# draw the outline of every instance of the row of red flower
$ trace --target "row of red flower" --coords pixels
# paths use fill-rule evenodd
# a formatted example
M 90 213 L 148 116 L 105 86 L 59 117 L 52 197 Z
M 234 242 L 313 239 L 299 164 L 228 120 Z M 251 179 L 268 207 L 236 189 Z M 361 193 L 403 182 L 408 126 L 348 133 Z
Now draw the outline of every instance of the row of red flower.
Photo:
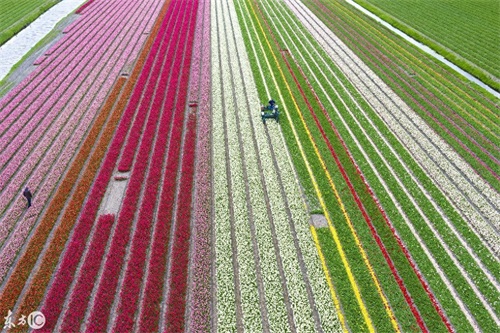
M 168 26 L 168 30 L 164 38 L 158 38 L 155 43 L 155 47 L 161 44 L 161 51 L 158 53 L 161 59 L 156 59 L 152 58 L 148 60 L 147 68 L 153 67 L 148 81 L 152 83 L 146 86 L 146 90 L 144 93 L 141 89 L 137 89 L 131 102 L 127 107 L 134 109 L 138 108 L 138 112 L 133 124 L 118 166 L 118 171 L 123 172 L 130 171 L 139 143 L 143 133 L 143 127 L 147 117 L 149 110 L 161 109 L 165 91 L 168 86 L 168 75 L 170 71 L 165 70 L 164 67 L 169 65 L 166 60 L 173 59 L 176 52 L 176 43 L 166 43 L 166 39 L 179 33 L 179 27 L 171 21 Z M 176 1 L 171 7 L 168 20 L 177 21 L 183 13 L 181 8 Z M 160 77 L 160 72 L 165 78 L 157 84 Z M 141 99 L 142 94 L 148 97 Z
M 150 268 L 148 273 L 144 268 L 146 262 L 147 250 L 151 242 L 151 235 L 156 234 L 158 226 L 165 223 L 169 226 L 170 220 L 163 221 L 159 219 L 155 224 L 155 231 L 151 233 L 151 224 L 154 219 L 154 214 L 163 171 L 165 169 L 164 179 L 168 181 L 174 181 L 173 188 L 175 188 L 176 173 L 179 158 L 178 154 L 172 156 L 171 152 L 180 144 L 180 137 L 176 134 L 178 127 L 182 128 L 182 122 L 179 123 L 179 117 L 183 118 L 181 113 L 174 113 L 175 105 L 176 95 L 183 96 L 178 83 L 181 75 L 180 69 L 189 64 L 189 58 L 183 65 L 184 43 L 189 43 L 189 39 L 179 44 L 177 50 L 171 48 L 167 56 L 161 58 L 170 64 L 168 71 L 164 68 L 158 90 L 153 102 L 153 108 L 162 108 L 163 114 L 159 126 L 145 190 L 142 200 L 142 205 L 136 230 L 132 244 L 132 249 L 120 295 L 116 331 L 131 331 L 135 322 L 134 315 L 138 306 L 143 276 L 157 271 Z M 180 14 L 183 15 L 183 20 L 174 35 L 178 37 L 187 35 L 187 24 L 181 24 L 187 21 L 186 15 L 193 9 L 183 1 L 180 8 Z M 141 312 L 142 316 L 148 315 L 143 311 L 151 306 L 146 299 Z M 166 168 L 163 164 L 168 147 L 169 151 Z M 165 199 L 165 192 L 163 192 L 160 201 L 172 201 L 173 198 Z M 168 247 L 168 237 L 160 246 Z M 177 39 L 172 39 L 170 43 L 177 43 Z M 165 255 L 157 259 L 165 260 Z M 163 280 L 158 285 L 163 288 Z M 167 91 L 166 99 L 162 92 Z M 156 135 L 154 129 L 150 135 Z M 168 82 L 170 71 L 172 76 Z M 182 103 L 179 98 L 176 103 Z M 173 133 L 169 139 L 169 132 Z M 168 90 L 164 85 L 168 84 Z

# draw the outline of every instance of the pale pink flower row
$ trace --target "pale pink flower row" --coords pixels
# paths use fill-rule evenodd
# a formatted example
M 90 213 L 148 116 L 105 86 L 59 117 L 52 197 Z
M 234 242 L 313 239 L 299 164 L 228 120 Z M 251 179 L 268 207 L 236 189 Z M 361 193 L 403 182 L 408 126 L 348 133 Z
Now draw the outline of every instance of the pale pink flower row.
M 195 41 L 193 53 L 195 58 L 192 69 L 191 77 L 197 78 L 192 83 L 190 100 L 198 102 L 198 127 L 197 156 L 195 176 L 195 196 L 193 216 L 194 231 L 192 243 L 192 281 L 190 293 L 190 302 L 188 306 L 189 332 L 205 332 L 210 330 L 210 316 L 209 312 L 211 296 L 210 291 L 210 273 L 211 251 L 210 245 L 211 203 L 211 168 L 210 159 L 211 149 L 210 145 L 211 129 L 210 115 L 211 105 L 210 42 L 210 1 L 201 1 L 199 8 L 198 20 L 195 33 Z M 200 86 L 197 81 L 201 74 Z M 198 61 L 202 64 L 201 73 Z

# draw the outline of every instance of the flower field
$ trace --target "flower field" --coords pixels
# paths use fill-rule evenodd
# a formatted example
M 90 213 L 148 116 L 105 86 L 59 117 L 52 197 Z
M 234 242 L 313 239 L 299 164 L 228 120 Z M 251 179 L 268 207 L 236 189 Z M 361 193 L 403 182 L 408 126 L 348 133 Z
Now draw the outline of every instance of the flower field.
M 288 331 L 295 332 L 494 332 L 500 328 L 500 153 L 498 99 L 467 83 L 411 46 L 403 43 L 343 2 L 315 0 L 183 0 L 111 1 L 89 0 L 74 12 L 77 17 L 64 31 L 62 38 L 33 62 L 34 69 L 0 101 L 0 314 L 13 313 L 12 326 L 5 322 L 6 331 L 27 331 L 20 318 L 38 310 L 46 317 L 42 332 L 130 332 Z M 280 120 L 261 121 L 260 106 L 272 98 L 279 104 Z M 22 193 L 27 186 L 33 194 L 33 205 L 28 209 Z

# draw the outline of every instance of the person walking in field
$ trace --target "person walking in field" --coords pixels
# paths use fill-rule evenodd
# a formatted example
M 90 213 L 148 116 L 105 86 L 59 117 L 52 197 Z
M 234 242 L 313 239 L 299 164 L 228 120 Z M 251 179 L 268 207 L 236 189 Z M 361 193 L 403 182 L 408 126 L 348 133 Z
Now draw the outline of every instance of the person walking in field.
M 30 191 L 28 187 L 27 186 L 24 190 L 23 195 L 27 200 L 28 204 L 28 209 L 31 205 L 32 193 Z

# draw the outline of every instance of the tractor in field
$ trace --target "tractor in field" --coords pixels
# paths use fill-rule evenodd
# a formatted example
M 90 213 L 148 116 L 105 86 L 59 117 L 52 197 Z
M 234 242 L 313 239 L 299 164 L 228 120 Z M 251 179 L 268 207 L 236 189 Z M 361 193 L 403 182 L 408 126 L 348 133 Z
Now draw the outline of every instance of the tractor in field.
M 266 123 L 266 119 L 275 119 L 276 122 L 279 122 L 279 113 L 278 106 L 275 101 L 272 98 L 268 103 L 268 105 L 261 105 L 261 117 L 264 124 Z

